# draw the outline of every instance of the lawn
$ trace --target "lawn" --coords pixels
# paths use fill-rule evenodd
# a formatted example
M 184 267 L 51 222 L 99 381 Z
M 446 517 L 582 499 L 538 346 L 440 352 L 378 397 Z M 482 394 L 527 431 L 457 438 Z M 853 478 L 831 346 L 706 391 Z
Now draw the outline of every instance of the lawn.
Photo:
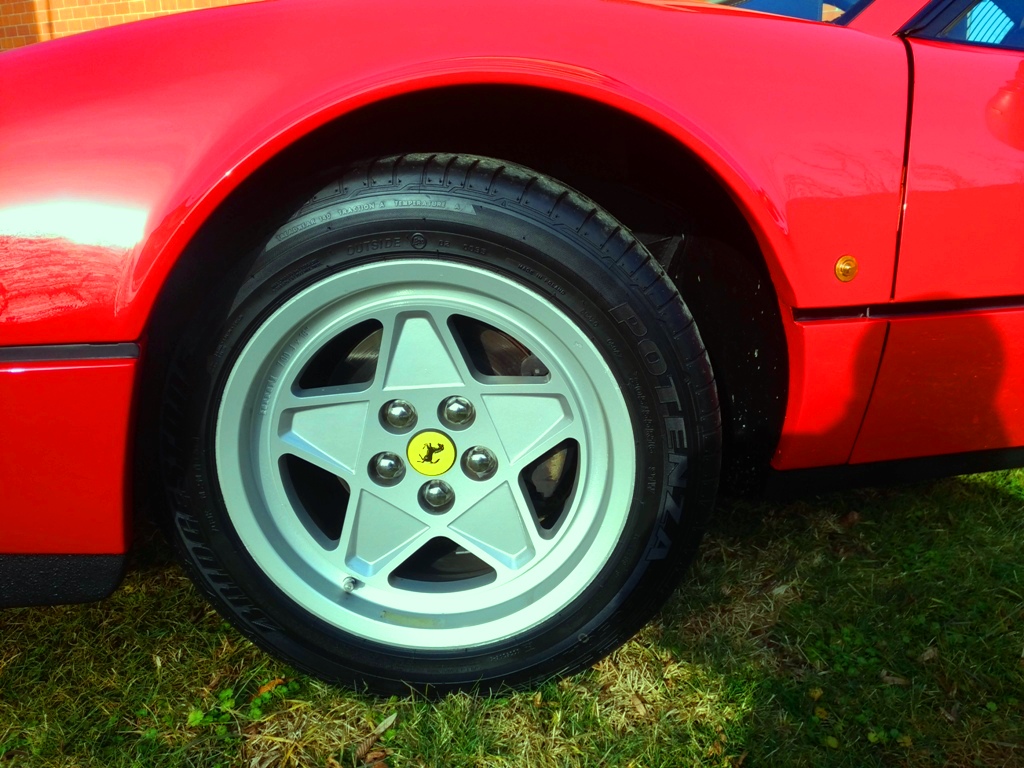
M 150 527 L 140 526 L 133 564 L 115 596 L 96 605 L 12 610 L 0 612 L 0 766 L 351 766 L 378 761 L 387 766 L 692 766 L 1024 766 L 1024 470 L 881 490 L 865 490 L 782 503 L 723 502 L 693 575 L 654 622 L 615 654 L 579 676 L 507 696 L 454 695 L 433 702 L 414 696 L 385 700 L 338 690 L 296 673 L 253 648 L 201 601 Z

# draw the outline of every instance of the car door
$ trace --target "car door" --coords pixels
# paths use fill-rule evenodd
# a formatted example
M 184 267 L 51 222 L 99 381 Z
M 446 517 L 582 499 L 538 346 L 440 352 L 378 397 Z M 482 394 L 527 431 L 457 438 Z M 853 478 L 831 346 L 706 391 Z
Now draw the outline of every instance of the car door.
M 906 30 L 914 69 L 904 218 L 893 293 L 887 341 L 872 400 L 851 459 L 853 463 L 1024 446 L 1024 0 L 955 0 L 931 5 Z

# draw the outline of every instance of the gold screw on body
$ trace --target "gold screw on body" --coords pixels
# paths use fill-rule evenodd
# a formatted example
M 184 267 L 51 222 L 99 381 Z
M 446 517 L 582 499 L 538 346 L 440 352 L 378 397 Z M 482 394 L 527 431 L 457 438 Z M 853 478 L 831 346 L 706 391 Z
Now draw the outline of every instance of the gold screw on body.
M 838 259 L 835 265 L 835 275 L 837 279 L 843 282 L 849 282 L 853 280 L 858 273 L 859 267 L 856 258 L 850 255 L 844 255 Z

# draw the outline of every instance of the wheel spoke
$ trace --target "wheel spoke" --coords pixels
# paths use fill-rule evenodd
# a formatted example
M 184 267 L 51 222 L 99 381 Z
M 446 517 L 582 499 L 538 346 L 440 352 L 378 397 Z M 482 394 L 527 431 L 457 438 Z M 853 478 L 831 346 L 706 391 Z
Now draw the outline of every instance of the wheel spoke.
M 504 482 L 470 507 L 448 526 L 451 531 L 459 535 L 474 553 L 491 563 L 496 562 L 508 569 L 517 570 L 531 561 L 536 553 L 535 537 L 530 534 L 526 519 L 532 529 L 533 524 L 524 502 L 508 482 Z
M 382 341 L 378 372 L 383 371 L 383 389 L 388 391 L 399 390 L 413 390 L 440 387 L 460 387 L 466 383 L 468 374 L 462 355 L 445 323 L 445 319 L 438 315 L 425 312 L 398 312 L 386 330 Z
M 344 555 L 347 567 L 365 579 L 370 579 L 381 574 L 385 575 L 410 557 L 424 542 L 429 527 L 419 520 L 386 501 L 369 490 L 360 490 L 358 497 L 347 513 L 340 548 Z
M 355 475 L 359 463 L 361 444 L 370 402 L 364 399 L 355 400 L 353 394 L 337 392 L 305 396 L 292 396 L 281 414 L 277 450 L 279 454 L 292 454 L 340 477 Z
M 485 376 L 480 376 L 480 392 L 492 395 L 522 395 L 526 392 L 544 395 L 550 395 L 561 391 L 550 379 L 542 377 Z
M 494 394 L 484 393 L 482 400 L 510 464 L 519 466 L 525 458 L 535 458 L 568 437 L 575 436 L 578 427 L 565 398 L 558 394 Z
M 280 396 L 278 408 L 282 415 L 305 410 L 321 408 L 329 406 L 342 406 L 366 401 L 366 385 L 362 384 L 352 385 L 330 386 L 292 391 Z

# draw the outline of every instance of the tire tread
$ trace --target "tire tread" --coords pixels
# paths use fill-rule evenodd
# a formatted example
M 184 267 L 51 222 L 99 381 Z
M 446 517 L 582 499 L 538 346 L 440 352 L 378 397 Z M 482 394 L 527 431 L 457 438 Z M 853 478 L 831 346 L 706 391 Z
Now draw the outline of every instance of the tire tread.
M 589 641 L 585 657 L 610 650 L 623 639 L 622 633 L 639 629 L 641 620 L 654 612 L 673 583 L 677 582 L 694 553 L 717 490 L 721 434 L 721 417 L 713 372 L 697 328 L 675 285 L 643 244 L 609 214 L 579 192 L 516 164 L 470 155 L 425 152 L 370 159 L 347 170 L 339 179 L 312 195 L 292 219 L 344 201 L 391 190 L 454 195 L 511 211 L 515 215 L 543 223 L 545 230 L 578 244 L 594 263 L 594 275 L 572 274 L 585 290 L 601 291 L 589 281 L 615 281 L 633 306 L 643 307 L 644 319 L 671 348 L 680 390 L 686 390 L 692 421 L 690 434 L 699 444 L 686 492 L 688 530 L 679 530 L 681 540 L 661 572 L 667 577 L 631 594 L 628 606 L 615 606 L 613 615 Z M 195 382 L 215 365 L 189 350 L 204 348 L 200 333 L 184 341 L 167 380 L 161 423 L 162 470 L 177 533 L 177 546 L 192 577 L 214 602 L 230 608 L 231 618 L 245 634 L 260 643 L 262 634 L 287 635 L 289 631 L 248 596 L 207 541 L 212 534 L 197 510 L 201 501 L 189 496 L 197 471 L 198 440 L 187 441 L 185 424 L 195 417 L 190 402 Z M 250 261 L 248 276 L 227 307 L 228 319 L 270 275 L 287 274 L 289 249 L 268 247 Z M 527 668 L 510 681 L 515 686 L 531 685 L 557 669 L 539 671 Z M 380 678 L 370 681 L 377 690 L 404 690 L 395 680 Z M 565 649 L 556 656 L 563 671 L 578 668 Z M 295 657 L 289 659 L 298 668 L 323 675 L 316 665 Z M 339 672 L 332 678 L 350 684 L 358 681 Z M 446 687 L 465 687 L 465 680 Z

